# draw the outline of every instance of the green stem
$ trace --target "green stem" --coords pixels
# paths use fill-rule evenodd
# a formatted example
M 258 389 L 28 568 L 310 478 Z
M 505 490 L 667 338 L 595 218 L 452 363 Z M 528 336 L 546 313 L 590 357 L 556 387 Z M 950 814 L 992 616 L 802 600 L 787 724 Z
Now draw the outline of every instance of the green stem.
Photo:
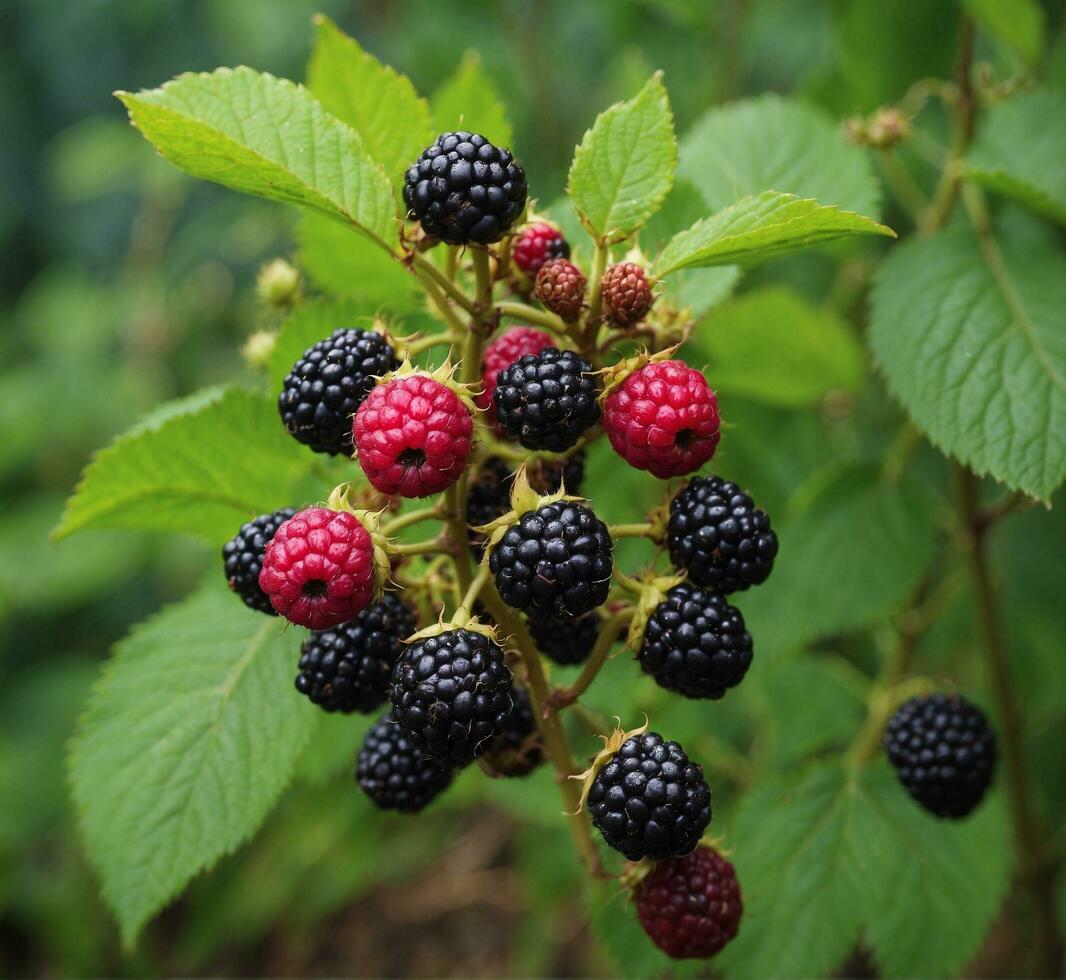
M 596 244 L 590 280 L 591 285 L 588 308 L 584 318 L 584 338 L 586 346 L 595 347 L 596 333 L 599 329 L 599 322 L 602 304 L 602 296 L 601 283 L 606 267 L 608 255 L 608 246 L 599 240 Z
M 434 282 L 444 293 L 469 314 L 474 315 L 476 311 L 474 302 L 466 296 L 453 279 L 441 272 L 436 266 L 419 255 L 415 254 L 412 259 L 412 266 L 418 275 L 426 277 Z
M 404 349 L 407 355 L 412 356 L 434 347 L 443 346 L 451 346 L 454 342 L 452 335 L 449 333 L 441 333 L 432 335 L 412 341 L 404 345 Z
M 385 523 L 382 528 L 382 532 L 387 536 L 391 536 L 408 527 L 426 520 L 440 519 L 442 515 L 440 507 L 436 505 L 432 507 L 412 511 L 401 515 Z
M 645 537 L 654 540 L 654 529 L 651 523 L 646 522 L 642 523 L 637 523 L 609 525 L 608 530 L 612 538 L 641 537 Z
M 549 330 L 562 336 L 570 336 L 570 330 L 565 322 L 558 316 L 548 311 L 538 309 L 527 304 L 514 301 L 502 301 L 495 304 L 495 309 L 502 316 L 511 317 L 544 327 Z
M 468 619 L 480 592 L 487 582 L 490 575 L 490 569 L 487 561 L 483 561 L 480 565 L 478 571 L 467 588 L 453 619 L 457 621 L 464 621 Z
M 560 707 L 567 707 L 577 701 L 591 685 L 607 659 L 614 644 L 622 630 L 629 624 L 635 613 L 633 607 L 616 613 L 603 624 L 589 657 L 580 675 L 568 688 L 557 690 L 552 694 L 552 702 Z
M 437 286 L 434 280 L 420 271 L 417 267 L 413 267 L 414 274 L 418 277 L 427 295 L 435 308 L 452 333 L 453 337 L 458 338 L 463 337 L 465 328 L 463 324 L 449 304 L 446 298 Z
M 391 543 L 388 548 L 389 555 L 410 556 L 429 554 L 437 554 L 450 550 L 451 542 L 437 538 L 409 543 Z

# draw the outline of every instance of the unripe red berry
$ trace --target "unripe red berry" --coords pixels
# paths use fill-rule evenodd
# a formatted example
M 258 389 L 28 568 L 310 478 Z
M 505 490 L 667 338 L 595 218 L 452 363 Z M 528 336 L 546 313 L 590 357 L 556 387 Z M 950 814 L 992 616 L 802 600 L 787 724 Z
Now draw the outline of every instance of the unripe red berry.
M 644 318 L 651 308 L 654 298 L 644 270 L 634 262 L 624 262 L 609 267 L 601 279 L 601 296 L 605 312 L 612 321 L 623 326 L 635 324 Z
M 560 258 L 546 261 L 537 275 L 534 288 L 534 295 L 543 305 L 566 321 L 573 321 L 579 316 L 583 304 L 587 281 L 579 268 L 567 259 Z
M 523 228 L 515 237 L 512 252 L 515 264 L 527 277 L 534 278 L 546 261 L 557 258 L 570 258 L 570 246 L 560 231 L 546 222 L 536 222 Z

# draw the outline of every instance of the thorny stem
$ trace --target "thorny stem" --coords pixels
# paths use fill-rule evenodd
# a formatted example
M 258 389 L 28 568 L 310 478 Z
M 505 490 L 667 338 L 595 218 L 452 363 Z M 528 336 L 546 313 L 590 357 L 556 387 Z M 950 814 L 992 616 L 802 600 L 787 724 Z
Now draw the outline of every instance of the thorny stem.
M 553 703 L 561 708 L 570 706 L 580 698 L 590 686 L 606 661 L 614 644 L 622 631 L 629 623 L 636 612 L 632 607 L 615 613 L 603 624 L 589 657 L 580 675 L 570 687 L 554 691 L 551 697 Z
M 969 470 L 957 465 L 955 471 L 958 486 L 959 506 L 966 530 L 966 549 L 973 585 L 978 624 L 1000 725 L 1008 790 L 1008 800 L 1023 884 L 1029 889 L 1036 919 L 1037 941 L 1035 966 L 1039 976 L 1058 976 L 1063 950 L 1056 917 L 1056 863 L 1044 851 L 1044 835 L 1040 820 L 1033 807 L 1024 747 L 1024 730 L 1014 688 L 985 546 L 988 524 L 984 522 L 978 499 L 978 478 Z

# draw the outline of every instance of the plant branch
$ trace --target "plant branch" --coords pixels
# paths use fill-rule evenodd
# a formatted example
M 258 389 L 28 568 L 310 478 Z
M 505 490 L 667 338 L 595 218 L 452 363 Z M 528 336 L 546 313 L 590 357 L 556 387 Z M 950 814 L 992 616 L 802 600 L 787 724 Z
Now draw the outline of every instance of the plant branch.
M 524 303 L 513 301 L 501 301 L 495 304 L 496 311 L 502 316 L 507 316 L 526 321 L 543 327 L 562 336 L 570 336 L 570 330 L 564 321 L 556 315 L 548 311 L 539 309 Z
M 588 307 L 584 319 L 584 338 L 588 346 L 595 346 L 596 333 L 599 328 L 602 300 L 601 282 L 605 271 L 608 255 L 608 246 L 604 243 L 597 240 L 590 277 L 591 288 Z
M 476 311 L 474 302 L 466 296 L 453 279 L 441 272 L 435 265 L 418 254 L 414 254 L 411 261 L 416 274 L 431 280 L 451 299 L 469 314 L 474 315 Z
M 391 536 L 406 528 L 426 520 L 441 519 L 442 513 L 440 506 L 436 505 L 432 507 L 412 511 L 401 515 L 385 523 L 382 528 L 382 532 L 387 536 Z
M 654 540 L 654 528 L 652 524 L 648 522 L 637 523 L 610 525 L 608 529 L 612 539 L 630 537 L 644 538 L 645 537 Z
M 454 341 L 450 333 L 440 333 L 431 335 L 413 340 L 404 344 L 404 349 L 407 355 L 414 355 L 438 346 L 448 346 L 453 345 Z
M 434 307 L 447 325 L 456 339 L 464 335 L 464 326 L 433 279 L 424 273 L 420 271 L 418 267 L 412 266 L 412 270 L 419 279 L 426 293 Z
M 469 616 L 480 592 L 487 582 L 490 575 L 490 569 L 487 561 L 482 561 L 477 572 L 466 591 L 456 611 L 456 618 Z
M 445 536 L 412 543 L 390 543 L 388 549 L 389 555 L 408 556 L 447 553 L 451 548 L 451 542 Z
M 580 675 L 570 687 L 562 689 L 556 689 L 551 696 L 552 703 L 561 708 L 568 707 L 578 700 L 591 685 L 609 656 L 611 650 L 621 631 L 629 624 L 635 613 L 635 609 L 629 608 L 615 613 L 602 625 L 590 655 Z

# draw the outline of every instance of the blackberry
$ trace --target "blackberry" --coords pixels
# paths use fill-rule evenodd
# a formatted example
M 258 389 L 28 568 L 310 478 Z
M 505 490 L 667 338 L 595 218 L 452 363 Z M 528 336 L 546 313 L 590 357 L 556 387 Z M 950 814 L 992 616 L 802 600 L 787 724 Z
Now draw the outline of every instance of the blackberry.
M 736 483 L 714 476 L 693 478 L 671 501 L 667 537 L 670 556 L 674 565 L 687 571 L 691 582 L 725 594 L 745 590 L 766 580 L 770 573 L 778 550 L 778 540 L 771 527 L 769 518 Z
M 386 715 L 379 719 L 367 732 L 357 758 L 356 779 L 359 786 L 379 808 L 404 812 L 419 812 L 451 783 L 454 773 L 453 767 L 439 765 L 425 758 L 404 730 Z
M 886 751 L 901 783 L 918 803 L 938 817 L 958 819 L 966 816 L 979 804 L 992 781 L 997 757 L 996 738 L 981 710 L 961 696 L 935 693 L 928 696 L 911 698 L 898 709 L 888 723 L 884 737 Z
M 587 660 L 599 634 L 601 625 L 600 618 L 596 612 L 589 612 L 575 619 L 530 619 L 529 624 L 530 632 L 540 652 L 556 663 L 564 666 L 580 664 Z
M 588 808 L 593 822 L 608 844 L 633 861 L 648 857 L 658 860 L 687 854 L 695 848 L 710 820 L 711 794 L 699 765 L 692 763 L 678 743 L 664 740 L 656 733 L 648 732 L 627 738 L 611 759 L 602 766 L 594 778 L 587 800 Z
M 602 417 L 599 403 L 600 383 L 592 365 L 576 351 L 548 348 L 537 354 L 526 354 L 498 374 L 494 400 L 496 417 L 503 431 L 529 449 L 562 452 L 574 445 L 587 428 Z
M 743 679 L 752 661 L 752 640 L 739 610 L 728 604 L 722 595 L 682 582 L 670 590 L 663 601 L 654 609 L 645 626 L 642 644 L 638 657 L 641 667 L 662 687 L 690 698 L 718 699 Z
M 507 148 L 497 148 L 483 136 L 464 131 L 442 133 L 406 172 L 403 193 L 404 201 L 427 235 L 453 245 L 473 243 L 485 245 L 498 241 L 523 212 L 527 194 L 526 175 Z
M 579 616 L 602 604 L 608 596 L 613 566 L 613 547 L 607 528 L 588 507 L 566 500 L 549 504 L 523 514 L 492 549 L 490 564 L 500 596 L 507 604 L 536 618 Z
M 222 548 L 225 573 L 230 589 L 237 593 L 248 608 L 272 615 L 277 615 L 269 598 L 259 586 L 259 577 L 266 548 L 280 526 L 297 512 L 292 508 L 284 508 L 269 514 L 260 515 L 242 525 L 236 534 Z
M 481 758 L 481 763 L 490 774 L 511 777 L 520 777 L 528 775 L 544 761 L 544 750 L 539 738 L 537 725 L 529 695 L 525 689 L 516 685 L 513 692 L 514 704 L 504 730 L 496 739 L 489 750 Z
M 387 592 L 380 600 L 367 607 L 351 621 L 329 629 L 312 632 L 302 645 L 295 688 L 327 712 L 368 712 L 380 706 L 387 698 L 393 668 L 404 648 L 403 640 L 415 631 L 415 618 L 409 607 L 395 595 Z
M 333 455 L 352 455 L 352 417 L 376 383 L 376 378 L 396 369 L 399 363 L 393 349 L 380 333 L 355 328 L 339 328 L 329 337 L 308 348 L 286 376 L 277 404 L 286 430 L 299 441 L 317 452 Z
M 513 705 L 512 675 L 505 663 L 503 649 L 485 634 L 459 628 L 424 638 L 408 646 L 395 665 L 392 694 L 393 718 L 407 730 L 413 744 L 426 755 L 441 763 L 465 764 L 484 752 L 504 729 Z

